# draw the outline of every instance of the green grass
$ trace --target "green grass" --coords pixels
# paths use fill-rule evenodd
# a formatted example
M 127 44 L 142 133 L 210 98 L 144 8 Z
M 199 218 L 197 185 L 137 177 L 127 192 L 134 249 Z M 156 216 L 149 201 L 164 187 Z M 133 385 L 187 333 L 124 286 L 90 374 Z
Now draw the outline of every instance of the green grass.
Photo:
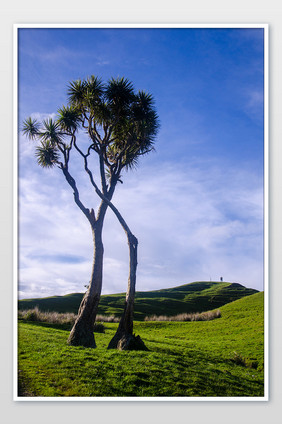
M 107 346 L 118 324 L 105 324 L 105 333 L 95 334 L 97 349 L 68 346 L 66 342 L 68 335 L 68 331 L 36 323 L 19 323 L 19 336 L 18 355 L 20 395 L 50 397 L 64 396 L 71 397 L 193 397 L 260 397 L 264 396 L 263 347 L 263 293 L 259 292 L 221 307 L 222 317 L 214 321 L 200 322 L 134 322 L 134 332 L 139 334 L 149 349 L 145 352 L 106 350 Z
M 137 292 L 135 298 L 135 320 L 142 320 L 149 315 L 166 315 L 171 316 L 183 313 L 192 313 L 201 312 L 218 308 L 225 304 L 246 296 L 251 295 L 257 292 L 256 290 L 247 288 L 239 284 L 222 282 L 195 282 L 173 288 L 146 292 Z M 36 305 L 42 311 L 72 312 L 77 313 L 83 294 L 81 293 L 75 293 L 64 296 L 56 296 L 38 299 L 25 299 L 19 301 L 19 309 L 33 309 Z M 114 315 L 118 317 L 122 315 L 125 298 L 125 294 L 104 295 L 101 297 L 98 314 L 105 315 Z

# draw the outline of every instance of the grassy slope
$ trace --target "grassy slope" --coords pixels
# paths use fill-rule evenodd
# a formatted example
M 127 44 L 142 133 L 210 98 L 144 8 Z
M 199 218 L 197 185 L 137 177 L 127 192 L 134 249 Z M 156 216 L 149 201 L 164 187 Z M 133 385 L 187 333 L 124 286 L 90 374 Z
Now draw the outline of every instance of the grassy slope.
M 122 352 L 105 349 L 116 328 L 116 324 L 106 324 L 106 334 L 95 334 L 98 349 L 90 349 L 66 346 L 68 331 L 52 328 L 42 325 L 19 323 L 19 371 L 21 394 L 37 396 L 121 396 L 190 396 L 263 396 L 263 292 L 236 301 L 221 307 L 222 317 L 216 320 L 207 322 L 135 322 L 134 332 L 141 336 L 150 350 L 146 352 Z M 243 363 L 239 364 L 238 358 L 244 358 Z
M 218 308 L 225 304 L 246 296 L 256 293 L 256 290 L 246 288 L 242 285 L 222 282 L 196 282 L 169 289 L 144 292 L 137 292 L 135 300 L 135 320 L 142 320 L 147 315 L 168 315 L 172 316 L 181 313 L 200 312 Z M 80 304 L 83 294 L 77 293 L 64 296 L 56 296 L 47 298 L 23 300 L 19 301 L 19 309 L 29 309 L 38 305 L 39 309 L 43 311 L 72 312 L 76 313 Z M 108 315 L 113 314 L 119 317 L 123 310 L 125 295 L 126 294 L 105 295 L 101 296 L 98 314 Z

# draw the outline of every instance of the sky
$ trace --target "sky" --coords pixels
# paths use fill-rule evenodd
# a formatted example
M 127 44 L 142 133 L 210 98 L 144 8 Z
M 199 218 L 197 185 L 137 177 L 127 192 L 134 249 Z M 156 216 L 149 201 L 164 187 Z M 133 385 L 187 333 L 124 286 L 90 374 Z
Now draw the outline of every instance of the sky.
M 263 236 L 264 188 L 264 39 L 263 28 L 25 28 L 18 29 L 18 248 L 18 298 L 44 297 L 85 291 L 91 274 L 93 246 L 89 223 L 74 202 L 72 191 L 59 169 L 44 169 L 38 166 L 34 153 L 36 142 L 26 139 L 20 131 L 23 120 L 30 116 L 39 120 L 56 116 L 57 110 L 67 103 L 67 86 L 70 81 L 94 75 L 106 81 L 113 77 L 123 76 L 132 82 L 136 90 L 143 90 L 153 95 L 160 122 L 160 128 L 155 143 L 155 151 L 141 158 L 138 169 L 123 174 L 123 184 L 118 185 L 113 200 L 139 241 L 138 252 L 137 291 L 156 290 L 198 281 L 220 281 L 236 282 L 258 290 L 264 290 L 264 241 Z M 104 252 L 103 294 L 126 292 L 128 273 L 128 249 L 126 236 L 112 212 L 108 209 L 103 230 Z M 85 206 L 97 208 L 99 201 L 82 169 L 80 158 L 74 156 L 73 167 Z

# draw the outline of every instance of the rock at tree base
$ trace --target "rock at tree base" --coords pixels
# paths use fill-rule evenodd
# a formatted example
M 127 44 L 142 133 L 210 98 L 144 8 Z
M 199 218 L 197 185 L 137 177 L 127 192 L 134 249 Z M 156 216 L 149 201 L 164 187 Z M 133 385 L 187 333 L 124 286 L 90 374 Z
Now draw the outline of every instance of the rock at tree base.
M 147 351 L 148 349 L 145 345 L 140 336 L 130 335 L 124 335 L 119 341 L 117 345 L 117 349 L 120 350 L 143 350 Z
M 141 336 L 135 336 L 135 334 L 124 334 L 119 337 L 114 337 L 110 343 L 108 347 L 108 349 L 115 349 L 115 348 L 119 350 L 140 350 L 147 351 L 149 350 L 144 343 L 140 337 Z

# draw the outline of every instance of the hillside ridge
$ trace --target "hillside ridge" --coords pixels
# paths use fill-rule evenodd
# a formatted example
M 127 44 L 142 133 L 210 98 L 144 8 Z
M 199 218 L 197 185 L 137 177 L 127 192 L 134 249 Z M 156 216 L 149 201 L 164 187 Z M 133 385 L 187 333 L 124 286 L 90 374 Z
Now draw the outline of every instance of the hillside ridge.
M 258 290 L 247 288 L 241 284 L 237 283 L 208 281 L 198 281 L 169 288 L 150 291 L 137 291 L 135 298 L 135 309 L 134 316 L 135 320 L 142 320 L 149 315 L 166 315 L 170 316 L 182 313 L 190 313 L 201 312 L 218 308 L 237 299 L 257 293 Z M 69 312 L 77 313 L 81 301 L 84 293 L 71 293 L 63 296 L 55 296 L 43 298 L 27 299 L 19 300 L 18 305 L 19 309 L 30 309 L 38 306 L 40 310 L 44 311 Z M 102 294 L 98 311 L 99 314 L 121 316 L 123 310 L 125 299 L 125 293 L 117 293 L 119 294 L 103 295 Z

